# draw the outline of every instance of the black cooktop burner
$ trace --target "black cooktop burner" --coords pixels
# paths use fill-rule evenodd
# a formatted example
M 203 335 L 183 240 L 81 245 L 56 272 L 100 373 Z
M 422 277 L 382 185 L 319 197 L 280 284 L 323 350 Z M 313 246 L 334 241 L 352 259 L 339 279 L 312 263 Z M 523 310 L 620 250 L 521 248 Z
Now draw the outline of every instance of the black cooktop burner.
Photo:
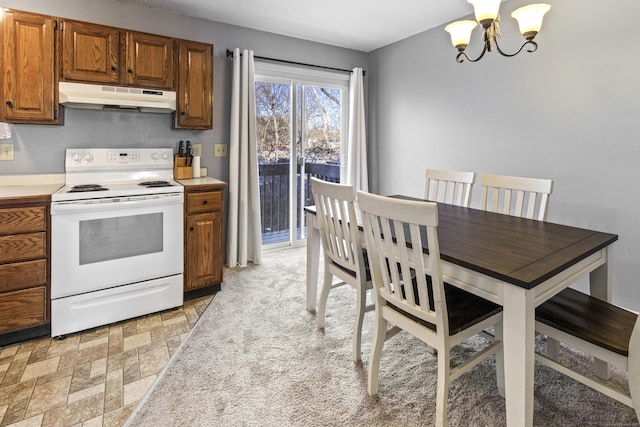
M 151 187 L 168 187 L 173 185 L 173 184 L 167 181 L 145 181 L 147 182 L 142 182 L 138 185 L 143 186 L 148 188 Z
M 80 185 L 76 185 L 72 187 L 69 191 L 69 193 L 80 192 L 102 191 L 106 191 L 109 189 L 99 184 L 82 184 Z

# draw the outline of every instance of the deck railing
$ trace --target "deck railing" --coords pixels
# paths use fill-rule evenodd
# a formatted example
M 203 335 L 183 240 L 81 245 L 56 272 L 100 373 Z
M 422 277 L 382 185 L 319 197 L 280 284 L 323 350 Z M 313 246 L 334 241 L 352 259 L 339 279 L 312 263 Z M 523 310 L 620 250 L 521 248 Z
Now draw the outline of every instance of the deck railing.
M 259 164 L 261 214 L 263 243 L 270 241 L 269 235 L 280 235 L 289 229 L 290 212 L 289 207 L 289 163 Z M 314 205 L 310 184 L 310 177 L 316 177 L 331 182 L 340 182 L 340 168 L 338 164 L 315 163 L 306 163 L 305 168 L 305 182 L 304 194 L 305 206 Z M 297 165 L 296 178 L 299 185 L 300 179 L 300 166 Z M 301 214 L 296 209 L 296 215 Z M 299 216 L 297 223 L 301 224 Z

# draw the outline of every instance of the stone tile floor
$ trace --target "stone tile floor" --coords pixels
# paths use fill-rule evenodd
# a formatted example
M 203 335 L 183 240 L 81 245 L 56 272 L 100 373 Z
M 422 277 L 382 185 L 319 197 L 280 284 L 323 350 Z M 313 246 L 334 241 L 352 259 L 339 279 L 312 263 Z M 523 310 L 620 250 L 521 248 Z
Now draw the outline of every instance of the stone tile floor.
M 43 427 L 48 426 L 67 427 L 122 426 L 196 322 L 211 300 L 212 295 L 186 301 L 182 307 L 153 314 L 73 334 L 62 340 L 47 338 L 34 339 L 0 348 L 0 427 Z

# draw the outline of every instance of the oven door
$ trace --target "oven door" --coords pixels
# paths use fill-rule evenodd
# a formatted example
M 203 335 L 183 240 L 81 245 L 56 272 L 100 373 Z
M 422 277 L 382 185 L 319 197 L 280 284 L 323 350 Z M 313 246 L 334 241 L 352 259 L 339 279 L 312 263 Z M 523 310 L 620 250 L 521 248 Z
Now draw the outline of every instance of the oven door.
M 51 293 L 53 299 L 183 273 L 183 193 L 172 193 L 75 201 L 53 202 L 51 207 L 52 223 L 52 236 Z

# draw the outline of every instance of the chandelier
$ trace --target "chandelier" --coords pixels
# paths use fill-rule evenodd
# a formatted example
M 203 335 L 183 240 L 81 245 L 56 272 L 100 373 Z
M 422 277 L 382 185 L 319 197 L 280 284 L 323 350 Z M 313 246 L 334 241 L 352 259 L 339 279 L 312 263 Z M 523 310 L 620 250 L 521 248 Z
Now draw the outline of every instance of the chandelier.
M 471 62 L 479 61 L 486 53 L 496 49 L 502 56 L 512 57 L 518 54 L 526 47 L 528 52 L 533 52 L 537 50 L 538 44 L 533 40 L 541 28 L 543 17 L 550 8 L 549 4 L 533 4 L 519 8 L 512 12 L 511 16 L 518 21 L 520 31 L 526 40 L 516 52 L 511 54 L 503 52 L 496 41 L 501 36 L 499 26 L 500 17 L 499 10 L 501 0 L 466 0 L 473 5 L 477 22 L 468 20 L 454 22 L 446 26 L 445 30 L 450 33 L 453 46 L 459 51 L 455 59 L 459 64 L 466 59 Z M 465 50 L 469 43 L 472 31 L 479 23 L 483 28 L 483 40 L 484 46 L 482 51 L 476 59 L 472 59 Z

